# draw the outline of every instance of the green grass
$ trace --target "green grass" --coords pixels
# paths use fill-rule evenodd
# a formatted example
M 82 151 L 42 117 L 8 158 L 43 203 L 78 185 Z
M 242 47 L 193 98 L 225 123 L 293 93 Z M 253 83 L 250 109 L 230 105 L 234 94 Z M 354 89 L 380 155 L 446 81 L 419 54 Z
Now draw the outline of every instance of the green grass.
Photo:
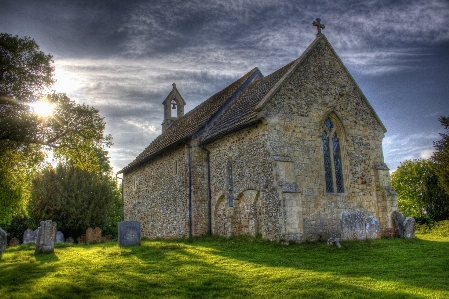
M 87 245 L 58 246 L 53 254 L 35 255 L 33 246 L 24 245 L 7 249 L 0 262 L 0 298 L 300 298 L 449 298 L 449 238 L 420 235 L 415 240 L 392 239 L 361 242 L 342 242 L 342 249 L 321 242 L 296 244 L 287 246 L 250 238 L 224 239 L 211 237 L 188 240 L 164 241 L 143 241 L 142 246 L 120 248 L 114 243 Z

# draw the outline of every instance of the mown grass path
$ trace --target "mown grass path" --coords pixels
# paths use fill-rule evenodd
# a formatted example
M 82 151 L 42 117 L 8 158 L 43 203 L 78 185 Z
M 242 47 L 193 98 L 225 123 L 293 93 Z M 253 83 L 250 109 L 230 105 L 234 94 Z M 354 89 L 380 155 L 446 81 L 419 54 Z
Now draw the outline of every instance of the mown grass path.
M 0 262 L 0 298 L 246 298 L 449 298 L 449 238 L 439 238 L 423 235 L 413 240 L 394 239 L 360 242 L 342 242 L 342 249 L 321 242 L 296 244 L 286 246 L 250 238 L 225 239 L 209 237 L 189 240 L 163 241 L 143 241 L 142 246 L 119 248 L 116 243 L 85 245 L 57 246 L 53 255 L 34 255 L 34 247 L 25 245 L 7 250 Z

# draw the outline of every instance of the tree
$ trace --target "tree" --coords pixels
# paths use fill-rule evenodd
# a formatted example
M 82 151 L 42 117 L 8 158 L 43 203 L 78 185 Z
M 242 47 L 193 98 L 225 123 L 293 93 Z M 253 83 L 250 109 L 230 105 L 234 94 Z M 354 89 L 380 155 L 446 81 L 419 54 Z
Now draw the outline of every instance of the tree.
M 120 205 L 120 193 L 115 183 L 111 177 L 82 170 L 72 165 L 65 165 L 59 164 L 56 168 L 48 167 L 35 177 L 32 188 L 32 197 L 28 207 L 31 222 L 36 228 L 42 219 L 51 219 L 57 222 L 58 229 L 73 237 L 80 236 L 89 227 L 99 227 L 105 230 L 111 225 L 116 226 L 117 205 Z
M 53 65 L 52 55 L 43 53 L 35 41 L 28 37 L 21 38 L 5 33 L 0 33 L 0 101 L 7 101 L 11 103 L 15 101 L 29 101 L 40 96 L 45 89 L 49 87 L 54 83 L 53 74 L 54 69 Z
M 430 161 L 418 159 L 419 160 L 408 160 L 401 162 L 396 171 L 391 174 L 391 184 L 398 194 L 398 203 L 399 209 L 407 216 L 416 217 L 422 217 L 425 211 L 423 199 L 423 183 L 424 177 L 430 170 Z
M 448 196 L 449 194 L 449 117 L 440 117 L 439 120 L 445 129 L 447 133 L 440 133 L 442 139 L 434 142 L 434 147 L 436 151 L 431 158 L 434 163 L 435 172 L 438 176 L 440 185 L 445 191 Z
M 100 153 L 112 145 L 112 136 L 104 134 L 105 124 L 104 119 L 100 117 L 98 110 L 87 105 L 80 105 L 69 99 L 66 94 L 51 93 L 44 95 L 54 83 L 53 75 L 52 56 L 44 54 L 34 40 L 28 37 L 21 38 L 4 33 L 0 33 L 0 163 L 0 178 L 5 179 L 1 181 L 0 203 L 6 212 L 0 214 L 0 223 L 9 223 L 11 213 L 16 214 L 24 208 L 19 207 L 27 201 L 24 191 L 29 185 L 29 169 L 36 170 L 48 154 L 52 154 L 55 160 L 71 164 L 78 168 L 97 173 L 102 171 L 104 161 L 100 161 Z M 32 109 L 37 102 L 46 102 L 54 107 L 51 115 L 44 116 L 37 113 Z M 6 165 L 14 165 L 12 169 Z
M 415 217 L 419 222 L 434 221 L 449 219 L 449 197 L 440 186 L 438 177 L 435 170 L 435 164 L 430 160 L 408 160 L 401 162 L 396 171 L 391 174 L 391 181 L 392 187 L 398 192 L 398 201 L 399 209 L 407 216 Z

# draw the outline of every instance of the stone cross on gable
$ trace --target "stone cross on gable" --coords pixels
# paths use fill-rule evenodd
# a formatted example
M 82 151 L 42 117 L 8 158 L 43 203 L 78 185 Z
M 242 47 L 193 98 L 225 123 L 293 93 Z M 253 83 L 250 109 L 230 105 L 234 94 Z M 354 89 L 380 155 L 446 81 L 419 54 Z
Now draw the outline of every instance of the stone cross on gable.
M 313 21 L 312 25 L 317 27 L 318 32 L 316 36 L 318 37 L 322 35 L 321 30 L 325 28 L 325 25 L 320 23 L 321 19 L 319 18 L 318 18 L 314 21 Z

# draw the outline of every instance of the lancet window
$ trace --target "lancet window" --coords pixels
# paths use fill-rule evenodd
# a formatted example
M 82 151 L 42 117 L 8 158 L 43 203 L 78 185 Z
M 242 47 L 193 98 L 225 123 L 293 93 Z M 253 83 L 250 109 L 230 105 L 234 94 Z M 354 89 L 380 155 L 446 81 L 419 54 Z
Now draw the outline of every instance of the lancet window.
M 324 129 L 322 135 L 322 139 L 324 162 L 326 189 L 326 193 L 344 193 L 343 169 L 341 156 L 341 147 L 339 138 L 334 125 L 330 118 L 327 118 L 324 122 Z

